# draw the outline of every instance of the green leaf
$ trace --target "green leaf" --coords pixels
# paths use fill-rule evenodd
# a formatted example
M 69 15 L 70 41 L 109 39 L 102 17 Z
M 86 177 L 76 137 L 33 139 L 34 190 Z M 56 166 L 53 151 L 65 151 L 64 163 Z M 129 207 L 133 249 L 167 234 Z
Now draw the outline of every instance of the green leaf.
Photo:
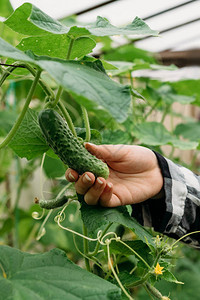
M 116 70 L 111 70 L 110 72 L 112 76 L 115 76 L 131 72 L 132 71 L 144 69 L 159 70 L 173 70 L 177 69 L 174 65 L 168 66 L 161 65 L 157 64 L 152 64 L 148 62 L 144 61 L 140 59 L 135 59 L 134 62 L 122 61 L 111 61 L 113 65 L 118 69 Z
M 70 261 L 66 256 L 65 252 L 58 249 L 54 249 L 48 252 L 41 254 L 34 254 L 24 253 L 16 249 L 5 246 L 0 246 L 0 263 L 5 273 L 3 277 L 2 269 L 0 269 L 0 281 L 1 299 L 7 299 L 18 300 L 18 299 L 41 300 L 51 299 L 53 300 L 68 299 L 72 300 L 81 299 L 90 299 L 105 300 L 114 300 L 121 299 L 121 292 L 118 287 L 82 269 Z
M 199 143 L 200 142 L 187 141 L 174 138 L 175 139 L 173 139 L 168 143 L 170 144 L 174 145 L 173 146 L 182 150 L 189 150 L 196 149 L 198 147 Z
M 135 127 L 135 133 L 134 131 L 135 136 L 139 139 L 141 143 L 148 145 L 155 146 L 159 146 L 163 145 L 172 144 L 173 146 L 182 150 L 195 149 L 197 148 L 198 144 L 197 142 L 185 141 L 179 139 L 175 136 L 174 136 L 165 128 L 163 124 L 155 122 L 145 122 L 140 124 Z
M 170 85 L 164 84 L 157 90 L 157 92 L 160 98 L 163 99 L 164 102 L 168 104 L 171 104 L 175 102 L 178 102 L 182 104 L 188 104 L 195 101 L 195 97 L 191 96 L 189 96 L 177 94 L 175 92 Z
M 190 140 L 191 141 L 200 141 L 200 133 L 199 135 L 200 129 L 200 123 L 198 122 L 189 122 L 187 123 L 182 123 L 177 125 L 174 132 L 177 135 L 179 135 L 186 139 Z
M 55 33 L 61 33 L 59 34 L 65 33 L 69 31 L 69 28 L 52 18 L 33 5 L 29 3 L 24 3 L 14 11 L 14 12 L 5 22 L 5 24 L 15 31 L 28 36 L 34 36 L 47 34 L 48 32 Z
M 35 6 L 29 3 L 25 3 L 15 10 L 11 17 L 4 22 L 11 28 L 15 31 L 23 34 L 32 36 L 39 35 L 43 35 L 48 33 L 48 32 L 56 34 L 66 34 L 68 33 L 70 37 L 75 38 L 91 34 L 97 36 L 124 35 L 131 35 L 135 38 L 140 38 L 151 35 L 158 35 L 158 32 L 150 29 L 148 25 L 138 17 L 135 18 L 132 23 L 124 27 L 119 28 L 112 25 L 104 18 L 98 17 L 95 23 L 84 27 L 79 27 L 75 26 L 71 27 L 71 29 L 58 21 L 52 18 L 43 12 Z
M 46 155 L 45 158 L 43 167 L 46 175 L 49 178 L 55 178 L 63 176 L 65 174 L 66 168 L 62 162 L 62 161 L 55 158 L 49 157 L 51 156 Z
M 128 245 L 130 247 L 136 252 L 150 265 L 153 263 L 153 259 L 152 255 L 149 254 L 150 250 L 148 246 L 143 242 L 140 240 L 134 240 L 132 241 L 124 241 L 124 243 Z M 126 256 L 135 255 L 135 256 L 138 260 L 140 260 L 137 255 L 133 254 L 135 253 L 132 251 L 122 243 L 116 241 L 112 241 L 110 245 L 110 249 L 112 250 L 112 253 L 119 254 Z M 145 264 L 141 261 L 140 262 L 145 268 Z
M 111 46 L 111 48 L 110 52 L 109 52 L 104 55 L 104 58 L 109 61 L 128 61 L 132 63 L 135 59 L 142 59 L 143 61 L 155 64 L 156 62 L 156 58 L 155 60 L 154 54 L 142 49 L 134 47 L 133 43 L 128 45 L 123 45 L 114 49 Z
M 135 219 L 130 216 L 125 206 L 123 206 L 115 208 L 106 208 L 99 206 L 92 206 L 88 205 L 84 202 L 83 201 L 81 208 L 81 212 L 83 221 L 86 226 L 91 233 L 93 233 L 102 226 L 112 222 L 115 223 L 120 224 L 134 231 L 138 238 L 142 240 L 142 241 L 146 243 L 146 239 L 149 243 L 149 244 L 154 245 L 152 237 L 149 232 L 142 227 Z
M 47 151 L 49 147 L 46 143 L 41 132 L 37 119 L 37 114 L 34 110 L 30 109 L 28 109 L 22 122 L 17 132 L 9 144 L 10 148 L 12 148 L 19 157 L 25 157 L 29 160 L 42 154 Z
M 37 56 L 30 52 L 26 54 L 7 43 L 4 40 L 0 39 L 0 55 L 19 60 L 30 62 L 36 64 L 48 72 L 55 81 L 65 89 L 69 91 L 75 98 L 78 103 L 85 106 L 89 110 L 95 111 L 99 117 L 104 118 L 112 117 L 119 122 L 123 122 L 127 117 L 131 99 L 129 86 L 124 86 L 110 79 L 106 74 L 101 62 L 98 60 L 94 62 L 74 61 L 66 61 L 54 58 L 55 59 L 45 56 Z
M 101 142 L 104 144 L 127 144 L 131 142 L 132 140 L 132 139 L 129 133 L 125 131 L 119 130 L 114 131 L 110 130 L 107 129 L 102 132 L 103 141 Z
M 90 33 L 87 29 L 83 27 L 82 28 L 80 27 L 75 26 L 71 27 L 68 33 L 68 36 L 73 39 L 76 39 L 82 36 L 86 36 L 91 34 Z
M 141 278 L 137 276 L 134 274 L 130 274 L 128 271 L 124 270 L 122 271 L 120 271 L 120 273 L 118 275 L 121 282 L 125 287 L 135 285 L 133 284 L 137 284 L 135 283 L 141 279 Z
M 199 78 L 198 80 L 191 79 L 189 80 L 182 80 L 175 82 L 168 83 L 174 88 L 174 90 L 178 93 L 176 94 L 181 94 L 189 96 L 195 97 L 195 102 L 192 103 L 195 105 L 196 105 L 200 106 L 200 82 Z
M 131 35 L 133 39 L 134 38 L 141 38 L 146 36 L 153 35 L 155 36 L 158 35 L 158 31 L 151 30 L 149 26 L 143 21 L 140 18 L 136 17 L 131 24 L 128 25 L 124 27 L 116 27 L 111 24 L 110 24 L 108 20 L 99 16 L 98 15 L 96 22 L 93 24 L 87 27 L 87 28 L 93 35 L 97 36 L 101 36 L 122 35 Z
M 18 61 L 23 61 L 27 62 L 34 63 L 34 60 L 21 51 L 15 48 L 11 45 L 5 41 L 1 38 L 0 39 L 0 56 L 2 56 L 6 57 L 11 58 Z
M 12 5 L 11 4 L 9 0 L 1 0 L 1 5 L 0 16 L 3 17 L 8 17 L 13 11 Z
M 70 92 L 78 103 L 84 106 L 89 110 L 92 110 L 96 112 L 99 117 L 106 117 L 105 112 L 106 111 L 116 120 L 119 122 L 126 120 L 131 100 L 130 93 L 130 86 L 124 86 L 110 79 L 105 73 L 101 71 L 102 65 L 100 61 L 96 62 L 87 62 L 87 63 L 76 61 L 58 61 L 45 58 L 45 60 L 41 58 L 36 62 L 53 77 L 57 83 Z M 102 112 L 104 109 L 104 116 Z
M 31 50 L 37 55 L 47 55 L 51 57 L 55 57 L 63 59 L 67 59 L 66 58 L 68 51 L 70 42 L 70 38 L 66 35 L 63 34 L 59 35 L 51 34 L 47 34 L 49 35 L 29 37 L 22 39 L 20 43 L 17 46 L 17 48 L 23 51 Z M 71 59 L 80 58 L 89 53 L 93 51 L 92 50 L 96 45 L 96 43 L 91 38 L 87 37 L 82 37 L 75 40 L 73 46 L 72 51 L 70 57 Z
M 172 136 L 171 135 L 167 130 L 161 123 L 153 122 L 145 122 L 136 126 L 135 131 L 135 133 L 134 133 L 141 143 L 148 145 L 156 146 L 159 145 L 164 145 L 168 143 L 168 142 L 172 140 Z
M 91 135 L 90 142 L 99 145 L 97 144 L 102 144 L 102 138 L 101 134 L 98 130 L 94 129 L 91 129 Z M 86 134 L 86 130 L 87 129 L 83 128 L 76 127 L 75 129 L 78 136 L 79 137 L 80 137 L 84 140 L 85 140 Z
M 166 281 L 173 282 L 177 284 L 185 284 L 182 282 L 178 281 L 174 275 L 168 270 L 165 269 L 162 275 L 162 278 L 166 280 Z

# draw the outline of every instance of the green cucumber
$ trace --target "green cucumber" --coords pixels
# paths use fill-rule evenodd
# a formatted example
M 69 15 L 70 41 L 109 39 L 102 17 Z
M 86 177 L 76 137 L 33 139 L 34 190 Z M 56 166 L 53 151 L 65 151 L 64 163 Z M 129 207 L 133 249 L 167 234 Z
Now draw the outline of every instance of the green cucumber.
M 51 109 L 42 110 L 39 114 L 38 119 L 41 130 L 46 140 L 49 145 L 58 156 L 68 167 L 73 169 L 80 174 L 87 172 L 91 172 L 97 177 L 102 177 L 107 179 L 109 174 L 109 169 L 106 163 L 105 163 L 88 152 L 78 139 L 73 135 L 66 122 L 55 110 Z
M 44 199 L 41 199 L 35 198 L 35 203 L 40 205 L 41 208 L 50 209 L 52 209 L 63 206 L 69 199 L 68 198 L 66 195 L 64 195 L 58 198 L 48 200 Z

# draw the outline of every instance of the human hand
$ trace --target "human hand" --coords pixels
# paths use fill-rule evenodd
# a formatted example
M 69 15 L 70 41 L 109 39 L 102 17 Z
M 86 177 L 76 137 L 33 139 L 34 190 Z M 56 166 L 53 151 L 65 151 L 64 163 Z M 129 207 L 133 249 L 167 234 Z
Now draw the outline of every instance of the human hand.
M 161 191 L 163 184 L 163 178 L 155 154 L 149 149 L 144 147 L 132 145 L 97 145 L 86 143 L 85 146 L 88 151 L 92 154 L 106 162 L 109 167 L 109 176 L 107 180 L 101 177 L 95 178 L 94 174 L 90 172 L 86 172 L 80 176 L 75 170 L 69 168 L 66 172 L 65 176 L 68 181 L 75 182 L 75 186 L 77 193 L 84 195 L 85 202 L 90 205 L 95 205 L 98 203 L 103 206 L 108 207 L 114 207 L 122 205 L 135 204 L 156 196 Z

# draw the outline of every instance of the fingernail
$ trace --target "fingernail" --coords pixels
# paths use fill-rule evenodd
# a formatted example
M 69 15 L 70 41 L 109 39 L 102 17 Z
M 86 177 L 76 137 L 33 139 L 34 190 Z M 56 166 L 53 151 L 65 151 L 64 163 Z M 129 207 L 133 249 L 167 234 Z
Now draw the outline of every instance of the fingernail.
M 112 188 L 112 184 L 111 183 L 107 183 L 108 187 L 111 188 Z
M 91 146 L 95 146 L 95 144 L 88 142 L 84 142 L 84 146 L 91 145 Z
M 70 178 L 68 179 L 75 180 L 75 178 L 70 172 L 68 176 Z
M 86 173 L 83 178 L 83 182 L 86 183 L 91 182 L 91 179 Z
M 97 180 L 99 184 L 103 184 L 103 181 L 98 178 L 97 179 Z

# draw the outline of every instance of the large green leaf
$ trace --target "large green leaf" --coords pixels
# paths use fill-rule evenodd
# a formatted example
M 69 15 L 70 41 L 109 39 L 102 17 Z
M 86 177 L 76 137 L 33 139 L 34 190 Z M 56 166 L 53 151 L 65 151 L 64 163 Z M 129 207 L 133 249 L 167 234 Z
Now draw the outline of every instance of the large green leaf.
M 58 249 L 54 249 L 48 252 L 41 254 L 34 254 L 24 253 L 16 249 L 5 246 L 0 246 L 0 288 L 1 292 L 0 299 L 11 300 L 27 299 L 32 300 L 56 300 L 65 299 L 76 300 L 80 299 L 111 300 L 121 299 L 121 292 L 118 287 L 82 269 L 70 261 L 66 256 L 65 252 Z
M 159 145 L 164 145 L 168 143 L 172 139 L 171 135 L 167 130 L 161 123 L 153 122 L 145 122 L 136 126 L 134 134 L 136 135 L 136 136 L 140 141 L 140 142 L 145 144 L 154 146 Z
M 122 35 L 131 35 L 136 38 L 141 38 L 145 36 L 153 35 L 157 35 L 158 32 L 150 29 L 148 25 L 138 17 L 135 18 L 132 23 L 124 27 L 119 28 L 112 25 L 104 18 L 98 17 L 95 23 L 84 27 L 79 27 L 75 26 L 71 27 L 71 29 L 58 21 L 52 18 L 30 3 L 26 3 L 17 8 L 16 11 L 4 22 L 15 31 L 23 34 L 32 36 L 37 35 L 43 35 L 49 32 L 56 34 L 64 34 L 68 33 L 71 37 L 75 38 L 92 34 L 92 35 L 99 36 Z
M 22 39 L 17 48 L 23 51 L 32 50 L 35 54 L 40 55 L 46 55 L 59 58 L 66 59 L 70 43 L 70 38 L 67 36 L 63 34 L 59 35 L 51 34 L 47 34 L 49 35 L 29 37 Z M 95 47 L 96 43 L 91 38 L 87 37 L 80 37 L 75 40 L 73 46 L 70 56 L 71 59 L 80 58 L 89 53 L 93 51 L 91 50 Z
M 0 56 L 1 56 L 13 59 L 18 61 L 22 61 L 27 62 L 34 63 L 34 60 L 21 51 L 15 48 L 11 45 L 5 41 L 1 38 L 0 39 Z
M 19 157 L 26 157 L 27 159 L 31 159 L 40 155 L 47 151 L 49 147 L 46 143 L 42 135 L 37 119 L 37 114 L 34 110 L 28 109 L 22 122 L 17 132 L 9 144 L 9 145 L 16 153 Z
M 37 35 L 43 35 L 47 33 L 47 31 L 42 29 L 38 26 L 34 24 L 33 20 L 36 20 L 35 21 L 37 25 L 37 20 L 41 20 L 38 22 L 40 23 L 42 28 L 42 24 L 45 24 L 47 29 L 52 27 L 57 29 L 56 33 L 61 30 L 62 27 L 66 29 L 66 33 L 69 29 L 50 17 L 30 3 L 24 3 L 24 4 L 17 8 L 14 12 L 5 22 L 5 24 L 15 31 L 23 34 L 28 36 L 28 35 L 32 36 Z M 55 33 L 54 30 L 52 31 L 49 32 Z M 63 33 L 65 32 L 61 32 L 59 33 Z
M 119 122 L 123 122 L 128 116 L 128 110 L 131 102 L 130 87 L 128 86 L 124 86 L 110 79 L 106 74 L 101 62 L 98 60 L 94 62 L 76 61 L 66 61 L 54 58 L 55 59 L 45 56 L 37 56 L 32 53 L 28 55 L 6 43 L 4 40 L 0 39 L 0 55 L 18 60 L 20 60 L 36 64 L 40 67 L 48 72 L 51 77 L 55 79 L 55 81 L 74 96 L 77 102 L 86 107 L 87 109 L 96 111 L 98 117 L 100 113 L 100 117 L 108 119 L 108 116 L 111 116 Z M 109 113 L 106 116 L 106 111 Z
M 158 89 L 157 90 L 158 95 L 165 103 L 170 104 L 175 103 L 173 102 L 178 102 L 182 104 L 188 104 L 192 102 L 194 102 L 195 98 L 194 96 L 190 96 L 178 94 L 174 91 L 170 85 L 166 84 L 164 84 Z
M 200 122 L 190 122 L 188 123 L 182 123 L 177 125 L 175 129 L 174 133 L 183 137 L 191 141 L 200 141 Z
M 124 241 L 124 243 L 129 247 L 127 247 L 123 244 L 117 241 L 113 240 L 110 245 L 110 247 L 112 251 L 112 253 L 119 254 L 123 254 L 123 256 L 127 256 L 134 255 L 134 252 L 130 250 L 132 249 L 137 253 L 150 265 L 154 264 L 153 263 L 153 257 L 150 253 L 150 249 L 147 244 L 146 244 L 140 240 L 132 240 Z M 141 266 L 142 262 L 138 257 L 139 256 L 135 255 L 136 258 L 140 260 L 140 264 Z
M 155 146 L 160 146 L 170 144 L 174 146 L 183 150 L 192 149 L 196 149 L 198 145 L 198 143 L 197 142 L 185 141 L 179 139 L 175 136 L 173 135 L 165 128 L 163 124 L 156 122 L 145 122 L 140 124 L 135 127 L 135 133 L 134 131 L 135 136 L 139 139 L 141 143 L 148 145 Z
M 88 110 L 92 110 L 96 111 L 98 117 L 98 110 L 106 109 L 112 117 L 116 119 L 119 122 L 123 122 L 127 117 L 131 99 L 130 94 L 130 90 L 129 86 L 123 86 L 112 80 L 103 72 L 100 71 L 96 68 L 100 65 L 101 69 L 101 62 L 97 61 L 93 63 L 89 62 L 68 61 L 64 62 L 58 61 L 40 60 L 39 65 L 49 73 L 58 83 L 75 96 L 76 101 L 81 104 L 85 106 Z
M 103 141 L 101 142 L 104 144 L 130 144 L 128 143 L 132 142 L 132 138 L 130 134 L 127 131 L 117 130 L 114 131 L 110 130 L 107 129 L 102 132 Z
M 167 82 L 164 84 L 170 85 L 173 89 L 174 93 L 178 95 L 183 95 L 196 98 L 195 99 L 195 101 L 191 104 L 200 106 L 200 80 L 196 79 L 190 79 L 186 80 L 182 80 L 173 82 Z M 148 79 L 148 83 L 153 87 L 156 89 L 159 89 L 163 83 L 157 80 Z M 145 81 L 147 80 L 145 79 L 144 79 Z
M 136 16 L 132 23 L 124 27 L 118 27 L 118 28 L 109 23 L 110 22 L 106 19 L 101 17 L 97 17 L 97 19 L 95 23 L 87 27 L 87 28 L 93 35 L 98 36 L 102 36 L 123 35 L 131 35 L 133 39 L 134 38 L 140 38 L 151 35 L 158 35 L 158 31 L 151 30 L 147 24 L 139 18 L 137 17 Z
M 174 70 L 177 68 L 173 65 L 167 66 L 156 64 L 152 64 L 148 62 L 146 62 L 142 60 L 137 59 L 132 62 L 122 61 L 111 61 L 112 65 L 113 65 L 118 69 L 116 70 L 109 70 L 109 73 L 113 75 L 111 76 L 114 76 L 126 73 L 137 70 L 145 69 L 160 70 Z
M 82 202 L 81 211 L 83 221 L 86 226 L 91 233 L 93 233 L 102 226 L 112 222 L 115 223 L 120 224 L 134 231 L 138 238 L 142 240 L 144 242 L 148 241 L 149 243 L 153 245 L 153 241 L 152 237 L 149 232 L 142 227 L 135 219 L 130 216 L 127 210 L 126 206 L 123 206 L 115 208 L 106 208 L 99 206 L 92 206 L 88 205 L 84 202 Z
M 47 155 L 45 157 L 43 168 L 45 173 L 48 178 L 55 178 L 60 177 L 64 175 L 67 168 L 64 165 L 60 159 L 53 158 Z
M 200 106 L 200 82 L 199 78 L 198 80 L 192 79 L 188 79 L 190 80 L 182 80 L 175 82 L 168 83 L 175 89 L 175 90 L 178 94 L 182 94 L 184 95 L 191 96 L 195 97 L 195 102 L 192 103 L 195 105 L 196 105 Z
M 107 60 L 116 61 L 128 61 L 132 63 L 135 59 L 141 59 L 152 64 L 154 64 L 156 63 L 156 59 L 154 58 L 154 54 L 139 48 L 134 47 L 134 45 L 133 44 L 129 44 L 127 45 L 123 45 L 114 49 L 112 46 L 109 52 L 104 54 L 104 58 Z
M 90 132 L 91 133 L 90 142 L 99 145 L 97 144 L 102 144 L 102 138 L 101 134 L 98 130 L 94 129 L 91 129 Z M 76 127 L 75 129 L 78 136 L 79 137 L 83 139 L 84 141 L 86 137 L 86 129 L 84 128 Z
M 9 0 L 1 0 L 0 16 L 4 17 L 8 17 L 13 11 L 12 5 L 11 4 Z

